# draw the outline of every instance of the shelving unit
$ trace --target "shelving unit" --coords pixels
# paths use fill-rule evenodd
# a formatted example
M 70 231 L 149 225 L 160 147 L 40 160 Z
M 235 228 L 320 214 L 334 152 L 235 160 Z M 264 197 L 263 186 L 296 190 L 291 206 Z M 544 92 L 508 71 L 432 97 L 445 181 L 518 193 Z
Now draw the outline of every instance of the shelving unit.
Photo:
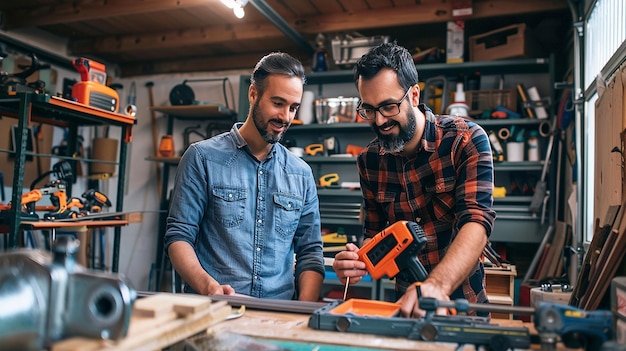
M 459 75 L 468 76 L 478 71 L 484 79 L 493 76 L 498 77 L 538 75 L 538 80 L 546 81 L 550 90 L 547 96 L 550 101 L 554 101 L 554 78 L 555 74 L 554 59 L 550 58 L 516 59 L 482 62 L 469 62 L 458 64 L 424 64 L 417 67 L 421 82 L 440 75 L 452 81 Z M 539 243 L 553 218 L 555 201 L 549 200 L 543 223 L 540 216 L 533 215 L 528 210 L 533 195 L 529 193 L 494 199 L 494 206 L 498 215 L 495 228 L 490 240 L 494 242 L 508 242 Z M 342 151 L 348 143 L 364 146 L 375 137 L 368 123 L 353 123 L 295 125 L 291 126 L 285 135 L 285 139 L 299 148 L 312 143 L 320 143 L 325 137 L 334 136 L 338 138 Z M 497 186 L 509 186 L 512 174 L 524 174 L 535 180 L 539 180 L 545 162 L 544 158 L 548 137 L 540 139 L 540 161 L 504 162 L 494 162 L 495 181 Z M 340 181 L 358 182 L 358 175 L 356 169 L 356 157 L 304 156 L 303 158 L 312 168 L 316 179 L 327 173 L 339 173 Z M 356 93 L 354 86 L 352 70 L 308 73 L 305 90 L 314 90 L 319 97 L 325 97 L 332 86 L 341 86 L 344 90 L 343 96 L 350 96 Z M 341 193 L 342 189 L 319 189 L 323 226 L 328 225 L 333 228 L 346 225 L 353 225 L 355 229 L 361 226 L 358 221 L 337 218 L 337 211 L 325 211 L 325 199 L 332 199 L 326 202 L 356 203 L 360 202 L 360 192 L 350 193 Z M 536 130 L 545 122 L 552 124 L 554 119 L 508 118 L 510 119 L 476 119 L 475 122 L 481 125 L 486 131 L 514 125 L 527 131 Z M 250 83 L 249 76 L 240 76 L 240 96 L 245 96 Z M 240 98 L 238 111 L 248 111 L 248 101 Z M 548 177 L 549 188 L 553 189 L 555 185 L 552 177 Z M 515 82 L 511 81 L 506 88 L 515 88 Z M 325 212 L 333 212 L 333 217 L 324 216 Z M 557 165 L 549 165 L 551 174 Z
M 237 119 L 237 115 L 235 111 L 221 106 L 213 105 L 183 105 L 179 106 L 173 106 L 153 107 L 152 110 L 161 113 L 166 116 L 167 124 L 166 134 L 173 134 L 176 120 L 196 121 L 200 122 L 211 121 L 229 121 L 234 123 Z M 147 157 L 147 160 L 162 163 L 163 167 L 162 172 L 161 200 L 160 209 L 161 211 L 159 223 L 159 230 L 157 242 L 156 263 L 156 290 L 159 290 L 161 286 L 166 263 L 164 252 L 163 241 L 166 228 L 166 221 L 169 204 L 168 193 L 170 188 L 169 183 L 170 169 L 178 164 L 180 157 L 159 157 L 156 155 Z
M 20 204 L 24 185 L 24 167 L 27 153 L 26 144 L 29 122 L 39 122 L 69 129 L 68 154 L 74 154 L 79 126 L 94 126 L 107 125 L 121 128 L 122 141 L 120 144 L 118 162 L 118 174 L 116 211 L 121 212 L 123 208 L 126 162 L 128 145 L 132 139 L 132 128 L 136 121 L 135 117 L 106 111 L 58 97 L 27 92 L 22 92 L 0 97 L 0 115 L 16 118 L 18 122 L 18 132 L 16 138 L 15 163 L 12 187 L 11 203 Z M 19 232 L 23 229 L 20 206 L 13 206 L 9 211 L 9 247 L 18 247 Z M 119 253 L 121 236 L 121 229 L 120 225 L 115 225 L 112 264 L 112 272 L 118 272 Z M 38 157 L 57 157 L 53 155 L 34 154 Z

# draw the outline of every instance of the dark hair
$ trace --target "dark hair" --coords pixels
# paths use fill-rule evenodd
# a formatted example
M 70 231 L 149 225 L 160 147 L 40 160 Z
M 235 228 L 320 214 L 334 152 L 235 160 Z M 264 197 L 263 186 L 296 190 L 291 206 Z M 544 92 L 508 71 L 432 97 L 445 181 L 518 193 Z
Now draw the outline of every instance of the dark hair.
M 255 67 L 251 75 L 251 84 L 256 86 L 261 95 L 266 86 L 266 78 L 273 74 L 278 74 L 285 75 L 289 77 L 297 77 L 301 78 L 304 86 L 306 80 L 305 75 L 304 68 L 301 62 L 288 54 L 279 52 L 273 52 L 261 58 Z
M 390 68 L 396 72 L 400 86 L 406 90 L 419 82 L 418 77 L 418 73 L 415 65 L 412 56 L 407 49 L 394 43 L 383 43 L 373 48 L 358 60 L 354 69 L 354 80 L 357 85 L 359 77 L 367 80 L 372 78 L 384 68 Z

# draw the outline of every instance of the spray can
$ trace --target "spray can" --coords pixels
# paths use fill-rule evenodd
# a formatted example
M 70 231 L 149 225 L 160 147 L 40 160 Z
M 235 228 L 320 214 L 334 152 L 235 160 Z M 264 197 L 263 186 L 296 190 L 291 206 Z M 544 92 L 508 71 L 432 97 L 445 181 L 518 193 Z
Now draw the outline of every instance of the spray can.
M 527 148 L 528 158 L 527 156 L 528 161 L 538 162 L 539 160 L 539 146 L 537 133 L 536 131 L 532 131 L 527 141 L 528 150 Z

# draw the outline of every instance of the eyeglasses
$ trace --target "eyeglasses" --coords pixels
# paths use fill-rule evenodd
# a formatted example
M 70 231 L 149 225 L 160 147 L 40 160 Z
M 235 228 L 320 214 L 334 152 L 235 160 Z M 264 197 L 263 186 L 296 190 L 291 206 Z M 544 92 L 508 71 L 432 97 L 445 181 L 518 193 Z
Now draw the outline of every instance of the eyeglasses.
M 379 112 L 382 116 L 387 117 L 392 117 L 398 115 L 400 112 L 400 106 L 407 97 L 411 89 L 410 87 L 401 100 L 398 102 L 384 104 L 377 107 L 364 107 L 357 108 L 358 114 L 363 118 L 367 120 L 374 120 L 376 117 L 376 112 Z

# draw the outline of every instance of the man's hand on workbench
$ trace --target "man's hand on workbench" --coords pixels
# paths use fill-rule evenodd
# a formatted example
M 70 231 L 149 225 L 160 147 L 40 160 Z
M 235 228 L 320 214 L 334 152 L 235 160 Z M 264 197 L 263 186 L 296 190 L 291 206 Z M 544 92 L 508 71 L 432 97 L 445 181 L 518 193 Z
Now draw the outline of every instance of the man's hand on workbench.
M 419 308 L 419 298 L 426 297 L 434 298 L 438 300 L 449 301 L 449 296 L 436 286 L 426 281 L 413 285 L 412 284 L 398 301 L 401 305 L 400 312 L 401 316 L 409 318 L 420 318 L 425 315 L 425 311 Z M 436 314 L 441 315 L 447 315 L 448 313 L 447 308 L 438 308 Z
M 205 295 L 234 295 L 235 291 L 231 286 L 227 284 L 221 285 L 219 283 L 215 282 L 214 284 L 209 284 L 208 289 L 208 293 Z
M 346 243 L 346 250 L 338 253 L 335 256 L 333 264 L 333 268 L 339 280 L 345 285 L 346 278 L 350 278 L 350 284 L 354 284 L 360 281 L 368 272 L 367 272 L 365 263 L 359 260 L 357 253 L 359 249 L 357 246 L 351 243 Z

